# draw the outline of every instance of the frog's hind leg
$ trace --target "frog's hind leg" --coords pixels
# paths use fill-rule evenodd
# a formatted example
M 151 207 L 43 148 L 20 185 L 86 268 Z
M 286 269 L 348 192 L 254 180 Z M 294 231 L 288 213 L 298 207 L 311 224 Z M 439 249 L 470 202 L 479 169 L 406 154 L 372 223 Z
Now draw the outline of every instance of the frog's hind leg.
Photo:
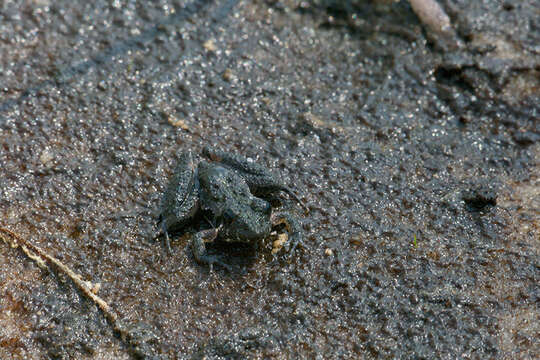
M 172 253 L 170 242 L 169 231 L 176 232 L 185 228 L 196 215 L 199 209 L 199 202 L 198 183 L 196 171 L 197 169 L 191 152 L 187 151 L 180 154 L 176 168 L 172 177 L 164 192 L 161 202 L 161 211 L 157 223 L 158 230 L 154 239 L 158 239 L 160 236 L 164 236 L 164 244 L 169 255 Z
M 246 182 L 252 191 L 256 194 L 270 194 L 274 192 L 281 191 L 285 192 L 297 202 L 304 210 L 307 215 L 309 210 L 302 200 L 298 197 L 294 191 L 277 180 L 271 175 L 268 177 L 262 176 L 252 176 L 246 179 Z
M 279 191 L 284 191 L 296 201 L 297 201 L 307 214 L 309 211 L 307 207 L 295 193 L 294 191 L 285 185 L 273 174 L 260 164 L 250 161 L 245 158 L 238 155 L 232 154 L 208 146 L 203 148 L 203 155 L 211 160 L 219 163 L 237 171 L 245 180 L 253 194 L 267 194 Z
M 263 167 L 263 166 L 238 155 L 229 153 L 207 146 L 203 148 L 202 154 L 209 159 L 213 161 L 224 165 L 238 171 L 242 173 L 254 175 L 265 176 L 271 176 L 267 169 Z
M 231 267 L 227 264 L 222 261 L 220 256 L 212 255 L 207 254 L 206 243 L 209 242 L 213 242 L 217 238 L 220 228 L 216 228 L 214 229 L 204 230 L 197 233 L 193 236 L 191 244 L 194 257 L 197 262 L 201 264 L 208 264 L 212 268 L 213 264 L 219 265 L 225 268 L 226 270 L 231 271 Z
M 303 243 L 301 225 L 298 219 L 290 213 L 286 212 L 277 212 L 272 214 L 271 220 L 273 225 L 275 226 L 283 224 L 287 230 L 288 234 L 288 239 L 286 248 L 288 252 L 292 254 L 298 245 Z

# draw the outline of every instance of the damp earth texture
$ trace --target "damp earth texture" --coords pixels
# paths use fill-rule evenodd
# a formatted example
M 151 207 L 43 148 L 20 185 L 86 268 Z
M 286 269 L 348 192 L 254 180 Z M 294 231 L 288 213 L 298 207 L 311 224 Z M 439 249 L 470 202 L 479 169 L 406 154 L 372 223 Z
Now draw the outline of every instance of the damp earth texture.
M 35 0 L 0 3 L 0 224 L 55 256 L 85 280 L 101 285 L 96 291 L 118 315 L 130 338 L 119 336 L 99 308 L 53 267 L 42 269 L 21 251 L 0 242 L 0 359 L 318 359 L 455 359 L 539 359 L 540 209 L 540 6 L 538 1 L 480 1 L 438 0 L 453 28 L 444 38 L 418 18 L 408 1 L 266 0 L 55 1 Z M 232 270 L 198 264 L 191 251 L 189 234 L 172 234 L 170 254 L 155 236 L 162 198 L 182 151 L 198 154 L 208 145 L 244 157 L 275 172 L 309 210 L 308 215 L 293 201 L 287 210 L 301 219 L 302 240 L 292 257 L 271 253 L 286 228 L 278 226 L 260 241 L 259 249 L 217 241 L 206 245 L 209 254 L 220 254 Z

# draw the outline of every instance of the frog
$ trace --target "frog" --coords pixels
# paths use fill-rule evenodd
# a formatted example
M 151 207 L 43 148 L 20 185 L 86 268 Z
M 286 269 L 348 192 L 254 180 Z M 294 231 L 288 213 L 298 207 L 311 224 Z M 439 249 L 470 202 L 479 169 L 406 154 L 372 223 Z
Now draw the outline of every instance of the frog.
M 191 239 L 191 247 L 194 258 L 199 264 L 206 264 L 211 267 L 215 264 L 230 270 L 230 266 L 224 261 L 222 256 L 208 253 L 206 244 L 219 238 L 227 243 L 247 243 L 257 247 L 272 231 L 277 225 L 284 225 L 288 233 L 288 240 L 285 246 L 287 252 L 293 253 L 298 245 L 302 243 L 302 233 L 299 218 L 289 210 L 276 210 L 272 205 L 278 194 L 282 192 L 287 194 L 302 206 L 307 213 L 307 208 L 293 190 L 288 187 L 275 175 L 263 166 L 238 155 L 207 146 L 202 149 L 202 159 L 197 163 L 195 157 L 191 151 L 180 152 L 177 166 L 163 194 L 158 222 L 158 236 L 163 235 L 167 251 L 171 253 L 170 234 L 177 233 L 185 230 L 191 225 L 200 223 Z

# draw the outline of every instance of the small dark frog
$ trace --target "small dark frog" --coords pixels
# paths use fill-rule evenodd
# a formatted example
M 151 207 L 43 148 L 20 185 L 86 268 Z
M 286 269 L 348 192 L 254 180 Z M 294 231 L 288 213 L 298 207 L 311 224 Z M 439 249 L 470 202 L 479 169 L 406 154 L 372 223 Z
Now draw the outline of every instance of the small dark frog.
M 166 247 L 170 252 L 169 234 L 181 231 L 198 220 L 210 226 L 198 230 L 192 238 L 192 246 L 194 257 L 199 263 L 216 264 L 229 268 L 218 256 L 208 254 L 205 244 L 219 238 L 227 242 L 236 242 L 256 244 L 269 235 L 273 225 L 284 224 L 289 234 L 288 249 L 291 253 L 302 239 L 301 229 L 297 218 L 288 212 L 274 212 L 269 201 L 277 192 L 284 191 L 301 204 L 297 196 L 276 177 L 263 167 L 242 157 L 207 147 L 203 151 L 203 155 L 210 161 L 202 160 L 197 166 L 191 152 L 181 153 L 177 167 L 163 196 L 161 213 L 159 217 L 159 232 L 165 236 Z

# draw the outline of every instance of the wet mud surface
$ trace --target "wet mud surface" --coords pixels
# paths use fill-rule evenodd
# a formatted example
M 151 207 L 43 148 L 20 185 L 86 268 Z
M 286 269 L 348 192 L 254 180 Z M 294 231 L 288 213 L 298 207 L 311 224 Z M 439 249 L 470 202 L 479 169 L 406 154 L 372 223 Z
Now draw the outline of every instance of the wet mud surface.
M 441 1 L 456 32 L 455 46 L 446 46 L 427 32 L 406 2 L 309 1 L 77 2 L 38 0 L 0 4 L 0 225 L 14 231 L 64 262 L 85 279 L 102 285 L 98 293 L 117 312 L 132 336 L 124 342 L 101 312 L 64 274 L 41 269 L 17 249 L 0 246 L 0 359 L 259 358 L 535 358 L 539 357 L 540 141 L 540 7 L 536 1 Z M 154 237 L 161 196 L 181 151 L 189 149 L 198 154 L 206 144 L 241 154 L 271 168 L 309 206 L 308 216 L 297 210 L 304 229 L 304 243 L 291 257 L 282 252 L 273 258 L 271 237 L 257 249 L 219 247 L 233 266 L 232 273 L 196 264 L 189 248 L 189 236 L 174 236 L 170 255 Z M 296 209 L 285 196 L 282 206 Z

